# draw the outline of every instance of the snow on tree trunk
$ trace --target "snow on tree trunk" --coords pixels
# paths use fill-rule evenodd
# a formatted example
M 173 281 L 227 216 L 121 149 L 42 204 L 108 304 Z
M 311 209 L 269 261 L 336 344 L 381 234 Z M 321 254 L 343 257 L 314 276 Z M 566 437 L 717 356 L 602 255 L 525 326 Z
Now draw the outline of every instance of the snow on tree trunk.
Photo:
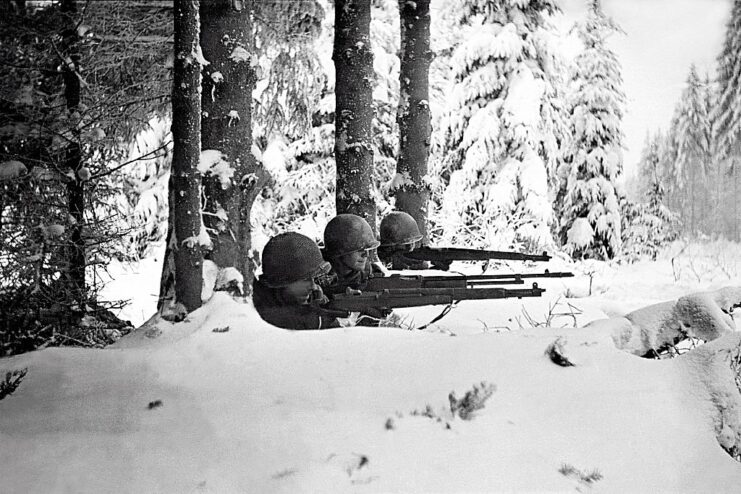
M 430 48 L 430 15 L 429 0 L 399 0 L 401 41 L 400 94 L 397 118 L 399 126 L 400 142 L 397 166 L 397 187 L 390 192 L 396 196 L 396 209 L 407 212 L 416 220 L 422 234 L 426 238 L 426 228 L 429 187 L 424 180 L 427 173 L 427 163 L 430 146 L 431 122 L 429 99 L 429 71 L 432 55 Z
M 373 147 L 372 124 L 373 117 L 372 90 L 374 80 L 373 61 L 370 40 L 371 0 L 337 0 L 335 4 L 335 33 L 333 55 L 336 73 L 335 149 L 336 171 L 336 213 L 351 213 L 364 217 L 375 230 L 376 224 L 376 208 L 372 196 Z
M 221 268 L 235 267 L 242 274 L 246 287 L 251 287 L 255 264 L 255 255 L 252 249 L 252 233 L 250 215 L 254 201 L 270 177 L 252 153 L 252 94 L 255 84 L 255 67 L 258 61 L 253 49 L 251 16 L 253 2 L 230 0 L 201 0 L 201 17 L 202 25 L 200 42 L 205 60 L 208 64 L 204 67 L 202 101 L 202 147 L 204 151 L 215 150 L 222 154 L 227 165 L 225 170 L 210 169 L 204 173 L 205 195 L 204 222 L 211 238 L 212 250 L 208 257 Z
M 70 242 L 68 256 L 69 267 L 66 275 L 71 296 L 82 308 L 86 292 L 85 278 L 86 256 L 85 242 L 83 238 L 84 213 L 85 205 L 85 192 L 84 183 L 79 173 L 82 167 L 81 130 L 74 128 L 71 132 L 72 136 L 67 145 L 65 152 L 65 167 L 71 170 L 73 177 L 67 184 L 68 207 L 70 218 Z M 79 37 L 77 33 L 77 8 L 75 0 L 64 0 L 59 8 L 65 16 L 65 26 L 62 32 L 64 61 L 62 71 L 64 82 L 64 94 L 67 109 L 70 115 L 80 110 L 81 96 L 81 85 L 79 75 L 80 66 Z
M 174 284 L 175 306 L 182 304 L 189 313 L 201 306 L 202 274 L 203 257 L 198 239 L 202 225 L 200 196 L 201 178 L 198 168 L 201 143 L 200 134 L 201 130 L 200 109 L 201 60 L 199 44 L 199 23 L 198 0 L 175 0 L 175 36 L 174 78 L 173 82 L 172 107 L 173 160 L 170 181 L 170 230 L 168 234 L 168 249 L 173 258 L 166 261 L 163 270 L 163 280 L 168 279 L 164 270 L 174 268 L 174 275 L 170 279 Z

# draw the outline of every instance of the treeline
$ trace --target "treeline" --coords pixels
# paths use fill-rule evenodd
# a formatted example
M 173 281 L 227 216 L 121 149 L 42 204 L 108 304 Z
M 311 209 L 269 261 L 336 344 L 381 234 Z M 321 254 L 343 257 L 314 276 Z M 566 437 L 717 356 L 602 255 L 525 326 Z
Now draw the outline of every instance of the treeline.
M 647 136 L 639 167 L 639 192 L 656 200 L 656 195 L 677 217 L 679 230 L 690 237 L 712 236 L 736 241 L 741 240 L 741 148 L 738 141 L 741 128 L 741 103 L 739 96 L 741 89 L 741 53 L 739 49 L 741 38 L 741 2 L 735 1 L 723 48 L 718 57 L 717 75 L 711 78 L 707 73 L 701 77 L 693 64 L 690 68 L 685 86 L 667 131 Z

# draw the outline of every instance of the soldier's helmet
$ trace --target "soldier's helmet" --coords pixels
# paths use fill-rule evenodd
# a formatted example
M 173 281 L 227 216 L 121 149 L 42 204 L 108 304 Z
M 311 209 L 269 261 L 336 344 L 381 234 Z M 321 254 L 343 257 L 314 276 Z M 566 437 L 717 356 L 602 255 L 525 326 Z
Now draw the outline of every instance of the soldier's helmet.
M 306 236 L 295 232 L 289 232 L 280 234 L 270 239 L 263 249 L 262 258 L 263 274 L 261 279 L 270 287 L 276 288 L 286 286 L 297 281 L 326 275 L 331 269 L 330 264 L 323 259 L 320 249 L 313 240 Z
M 346 254 L 363 250 L 374 249 L 378 247 L 379 243 L 374 234 L 371 227 L 366 220 L 359 216 L 352 214 L 339 214 L 329 221 L 324 230 L 324 239 L 325 251 L 328 259 L 333 259 Z
M 420 241 L 423 237 L 420 231 L 417 223 L 412 216 L 405 212 L 399 211 L 393 211 L 383 218 L 380 225 L 380 247 L 385 248 L 412 244 Z

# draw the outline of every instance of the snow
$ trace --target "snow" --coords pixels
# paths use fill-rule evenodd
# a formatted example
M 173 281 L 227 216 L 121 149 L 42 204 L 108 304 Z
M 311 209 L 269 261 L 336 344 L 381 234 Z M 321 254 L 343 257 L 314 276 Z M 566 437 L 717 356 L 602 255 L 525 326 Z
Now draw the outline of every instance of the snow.
M 5 162 L 0 163 L 0 181 L 11 180 L 19 177 L 25 174 L 28 170 L 26 166 L 22 162 L 15 160 L 3 161 Z
M 227 157 L 219 150 L 208 149 L 201 151 L 198 169 L 202 174 L 211 174 L 217 177 L 224 189 L 228 188 L 234 174 L 234 170 L 227 160 Z
M 636 314 L 698 314 L 691 302 L 710 296 L 718 305 L 738 303 L 739 289 L 719 290 L 722 286 L 741 285 L 741 272 L 727 268 L 734 278 L 675 276 L 671 266 L 689 262 L 683 250 L 669 252 L 658 261 L 621 266 L 594 261 L 574 266 L 554 257 L 547 268 L 575 271 L 575 278 L 542 280 L 543 299 L 464 301 L 426 331 L 391 328 L 345 328 L 314 332 L 283 331 L 262 322 L 249 303 L 238 303 L 221 291 L 180 324 L 155 318 L 107 349 L 51 348 L 0 360 L 0 376 L 12 370 L 29 369 L 17 390 L 0 401 L 0 471 L 8 492 L 561 492 L 590 489 L 599 492 L 737 492 L 741 468 L 720 446 L 739 444 L 739 397 L 727 356 L 741 345 L 741 334 L 727 325 L 714 341 L 671 360 L 645 360 L 615 347 L 614 333 Z M 468 421 L 451 411 L 449 393 L 460 398 L 482 382 L 494 391 Z M 441 306 L 398 311 L 407 325 L 425 323 L 440 312 Z M 556 366 L 544 352 L 553 345 L 574 366 Z M 509 263 L 501 272 L 540 270 L 544 267 Z M 705 277 L 703 265 L 712 259 L 693 255 L 692 261 Z M 144 281 L 131 279 L 119 282 L 146 292 Z M 141 273 L 156 284 L 151 263 Z M 576 297 L 588 284 L 593 295 Z M 579 478 L 596 472 L 591 483 Z M 659 325 L 642 320 L 645 330 Z M 645 310 L 655 302 L 661 309 Z M 474 269 L 462 264 L 454 269 Z

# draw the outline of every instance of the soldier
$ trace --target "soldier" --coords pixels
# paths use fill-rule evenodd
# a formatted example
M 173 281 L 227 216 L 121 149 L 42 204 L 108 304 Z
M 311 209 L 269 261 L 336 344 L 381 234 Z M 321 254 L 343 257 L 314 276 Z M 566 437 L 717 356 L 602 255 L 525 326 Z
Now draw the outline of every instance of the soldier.
M 323 286 L 324 290 L 331 299 L 333 294 L 344 293 L 349 290 L 362 290 L 370 277 L 385 275 L 383 268 L 373 261 L 379 243 L 367 221 L 361 217 L 351 214 L 339 214 L 326 225 L 324 233 L 324 258 L 331 263 L 333 277 L 331 282 Z M 356 324 L 366 326 L 375 326 L 391 314 L 390 310 L 368 308 L 361 312 Z
M 412 216 L 405 212 L 399 211 L 393 211 L 382 219 L 380 229 L 380 245 L 378 249 L 379 258 L 391 269 L 396 270 L 408 269 L 413 270 L 438 269 L 448 271 L 451 262 L 445 261 L 436 261 L 431 264 L 429 261 L 414 259 L 404 255 L 421 246 L 423 237 L 416 222 Z
M 333 273 L 337 278 L 329 285 L 323 287 L 328 294 L 337 293 L 344 293 L 348 287 L 357 290 L 363 289 L 366 280 L 373 276 L 383 276 L 383 271 L 381 267 L 371 261 L 375 250 L 379 244 L 370 226 L 365 219 L 353 214 L 339 214 L 327 223 L 324 233 L 324 258 L 331 264 Z
M 324 315 L 318 306 L 327 300 L 319 285 L 320 280 L 328 274 L 331 268 L 330 264 L 323 259 L 319 247 L 309 238 L 301 234 L 292 232 L 280 234 L 270 239 L 264 248 L 262 253 L 263 273 L 253 284 L 253 300 L 255 308 L 265 321 L 281 328 L 298 330 L 331 328 L 340 326 L 336 318 Z
M 424 269 L 429 269 L 429 262 L 405 257 L 404 253 L 409 252 L 420 245 L 423 237 L 416 222 L 412 216 L 405 212 L 393 211 L 383 218 L 380 227 L 380 244 L 378 250 L 379 257 L 389 268 L 394 270 L 407 269 L 419 270 Z

